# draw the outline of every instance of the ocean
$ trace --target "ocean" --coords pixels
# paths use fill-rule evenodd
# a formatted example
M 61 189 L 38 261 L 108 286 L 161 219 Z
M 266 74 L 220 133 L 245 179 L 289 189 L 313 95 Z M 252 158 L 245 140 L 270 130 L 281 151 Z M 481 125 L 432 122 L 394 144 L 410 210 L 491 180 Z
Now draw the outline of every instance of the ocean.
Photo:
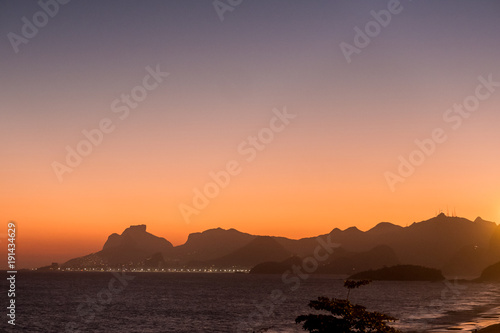
M 306 332 L 294 321 L 298 315 L 311 313 L 307 302 L 321 296 L 345 298 L 347 291 L 343 286 L 343 280 L 330 276 L 318 276 L 286 277 L 284 281 L 280 275 L 223 274 L 197 273 L 118 273 L 56 272 L 52 273 L 30 272 L 18 272 L 16 284 L 16 327 L 8 326 L 5 313 L 1 324 L 2 332 L 121 332 L 247 332 L 286 333 Z M 352 291 L 350 297 L 351 302 L 366 306 L 369 310 L 385 313 L 400 319 L 392 325 L 406 332 L 438 332 L 450 330 L 467 332 L 499 321 L 500 308 L 500 284 L 456 281 L 444 282 L 403 282 L 375 281 L 368 285 Z M 5 278 L 1 285 L 3 295 L 7 294 L 7 284 Z M 7 297 L 1 298 L 5 309 Z

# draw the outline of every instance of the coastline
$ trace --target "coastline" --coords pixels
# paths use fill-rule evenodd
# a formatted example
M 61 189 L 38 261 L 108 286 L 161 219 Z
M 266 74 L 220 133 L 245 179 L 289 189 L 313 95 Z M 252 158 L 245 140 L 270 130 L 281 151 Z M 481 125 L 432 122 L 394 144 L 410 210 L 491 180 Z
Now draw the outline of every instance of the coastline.
M 466 321 L 456 321 L 452 319 L 451 321 L 454 321 L 458 324 L 447 326 L 449 325 L 442 326 L 439 328 L 430 330 L 429 332 L 438 333 L 450 332 L 461 333 L 500 333 L 500 306 L 496 306 L 485 311 L 484 310 L 479 312 L 468 320 Z
M 472 323 L 464 323 L 458 326 L 462 328 L 462 331 L 467 331 L 479 333 L 500 333 L 500 326 L 499 321 L 500 307 L 497 306 L 485 312 L 481 313 L 479 317 Z
M 479 330 L 477 333 L 500 333 L 500 324 L 493 324 L 491 325 Z
M 481 314 L 476 322 L 476 326 L 477 330 L 471 330 L 472 332 L 483 333 L 500 333 L 500 307 L 496 306 L 488 311 L 481 313 Z

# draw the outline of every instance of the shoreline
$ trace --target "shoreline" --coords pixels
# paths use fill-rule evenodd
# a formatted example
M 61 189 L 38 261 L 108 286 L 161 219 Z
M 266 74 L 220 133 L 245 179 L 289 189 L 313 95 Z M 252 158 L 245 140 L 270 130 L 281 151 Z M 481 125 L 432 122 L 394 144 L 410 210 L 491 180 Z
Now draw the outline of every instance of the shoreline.
M 489 326 L 488 326 L 477 331 L 477 333 L 500 333 L 500 324 L 493 324 Z
M 449 333 L 453 332 L 460 333 L 500 333 L 500 306 L 497 305 L 485 311 L 481 311 L 472 316 L 469 320 L 463 321 L 454 321 L 459 318 L 451 319 L 451 322 L 456 322 L 456 324 L 448 325 L 444 325 L 438 328 L 432 329 L 427 332 L 439 333 L 443 333 L 445 332 Z
M 484 333 L 500 333 L 500 306 L 495 306 L 489 310 L 481 313 L 479 317 L 475 321 L 475 325 L 476 329 L 472 329 L 471 332 Z
M 485 312 L 483 312 L 472 322 L 459 324 L 457 328 L 461 328 L 461 332 L 467 331 L 471 332 L 480 333 L 500 333 L 500 320 L 499 316 L 500 312 L 500 307 L 497 306 Z

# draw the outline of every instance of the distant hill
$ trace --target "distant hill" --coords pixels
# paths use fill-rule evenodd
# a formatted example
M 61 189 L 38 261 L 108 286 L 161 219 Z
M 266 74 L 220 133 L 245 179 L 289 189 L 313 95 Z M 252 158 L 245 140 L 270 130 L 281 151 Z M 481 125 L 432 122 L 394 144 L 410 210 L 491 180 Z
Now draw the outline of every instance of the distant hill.
M 290 239 L 283 237 L 272 237 L 288 251 L 292 253 L 297 256 L 303 257 L 309 255 L 314 252 L 314 250 L 318 245 L 317 237 L 312 237 L 299 239 L 299 240 Z M 324 237 L 327 235 L 320 235 L 319 237 Z
M 413 223 L 409 226 L 403 227 L 386 222 L 381 222 L 368 231 L 362 231 L 353 226 L 344 230 L 335 228 L 328 234 L 295 240 L 283 237 L 257 236 L 231 229 L 226 230 L 219 228 L 190 234 L 186 243 L 175 247 L 165 239 L 148 233 L 145 225 L 132 226 L 120 234 L 113 234 L 109 236 L 101 251 L 68 261 L 61 266 L 75 268 L 117 266 L 122 265 L 152 267 L 179 267 L 198 268 L 221 267 L 253 267 L 261 263 L 267 262 L 269 267 L 273 266 L 272 262 L 280 264 L 291 257 L 304 258 L 313 255 L 321 245 L 319 239 L 342 245 L 331 252 L 325 261 L 320 263 L 317 272 L 328 274 L 346 274 L 400 264 L 418 265 L 442 270 L 448 277 L 475 278 L 479 276 L 484 268 L 500 261 L 500 227 L 479 217 L 472 221 L 462 218 L 440 214 L 430 219 Z
M 173 248 L 172 244 L 164 238 L 158 237 L 151 234 L 146 231 L 146 225 L 135 225 L 125 229 L 121 235 L 115 233 L 110 235 L 103 247 L 102 251 L 111 251 L 115 249 L 126 250 L 131 248 L 142 251 L 152 253 L 165 251 L 169 251 Z
M 493 257 L 498 258 L 496 259 L 500 260 L 500 226 L 497 226 L 494 230 L 494 231 L 491 237 L 489 247 L 489 251 Z
M 319 268 L 312 273 L 316 274 L 329 274 L 348 275 L 354 272 L 359 271 L 382 267 L 385 265 L 397 265 L 399 261 L 393 251 L 388 246 L 378 246 L 370 250 L 358 253 L 347 251 L 341 248 L 337 248 L 334 254 L 332 254 L 331 259 L 323 263 L 319 263 Z M 300 257 L 294 256 L 280 262 L 263 262 L 253 267 L 250 273 L 263 274 L 281 274 L 287 270 L 291 270 L 293 265 L 301 267 L 303 262 Z
M 370 234 L 372 235 L 389 234 L 390 234 L 401 231 L 404 228 L 400 226 L 387 222 L 381 222 L 371 229 L 366 232 Z
M 256 265 L 256 264 L 268 261 L 282 261 L 292 256 L 292 254 L 276 241 L 273 237 L 265 236 L 258 236 L 251 241 L 246 245 L 231 253 L 215 260 L 210 261 L 211 264 L 221 267 L 230 267 L 237 266 L 250 268 Z
M 435 269 L 413 265 L 397 265 L 390 267 L 386 267 L 375 270 L 371 270 L 363 272 L 357 273 L 349 277 L 349 279 L 360 280 L 377 280 L 400 281 L 439 281 L 444 280 L 444 277 L 440 271 Z
M 250 274 L 282 274 L 286 271 L 291 269 L 293 265 L 301 266 L 302 262 L 302 259 L 296 256 L 293 256 L 281 262 L 265 262 L 258 264 L 250 270 Z
M 478 280 L 478 281 L 499 282 L 500 282 L 500 262 L 497 263 L 492 265 L 484 269 L 481 275 Z
M 463 277 L 478 276 L 483 268 L 487 265 L 500 260 L 500 256 L 496 259 L 490 245 L 492 237 L 498 226 L 492 222 L 485 221 L 480 218 L 473 221 L 458 217 L 451 217 L 441 213 L 437 216 L 428 220 L 414 223 L 405 228 L 386 223 L 382 223 L 368 231 L 364 232 L 351 228 L 344 230 L 334 229 L 330 234 L 335 242 L 342 244 L 343 248 L 356 252 L 366 251 L 378 245 L 386 245 L 393 249 L 399 259 L 402 263 L 411 264 L 443 269 L 446 275 Z M 472 254 L 464 250 L 468 248 L 485 250 Z
M 331 257 L 332 259 L 322 266 L 320 266 L 317 272 L 324 274 L 352 274 L 352 273 L 366 270 L 379 268 L 385 266 L 390 266 L 399 264 L 400 262 L 394 251 L 388 245 L 379 245 L 368 251 L 360 252 L 353 252 L 343 251 L 340 249 Z
M 70 260 L 62 265 L 62 268 L 102 267 L 140 264 L 144 262 L 155 254 L 158 261 L 165 256 L 167 256 L 172 252 L 173 248 L 172 244 L 165 239 L 152 235 L 146 231 L 146 225 L 136 225 L 125 229 L 121 235 L 115 233 L 109 236 L 101 251 L 82 257 Z
M 217 259 L 237 250 L 238 249 L 254 240 L 257 236 L 252 235 L 240 232 L 234 229 L 225 230 L 221 228 L 210 229 L 200 233 L 194 233 L 190 234 L 185 244 L 176 247 L 173 252 L 173 257 L 183 262 L 196 261 L 200 261 L 202 262 Z

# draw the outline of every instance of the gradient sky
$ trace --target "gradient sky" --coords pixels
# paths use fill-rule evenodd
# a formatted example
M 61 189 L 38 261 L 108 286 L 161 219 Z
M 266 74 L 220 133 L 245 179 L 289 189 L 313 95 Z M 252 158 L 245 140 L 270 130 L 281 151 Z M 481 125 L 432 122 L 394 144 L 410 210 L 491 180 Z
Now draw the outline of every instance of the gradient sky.
M 40 8 L 36 1 L 0 1 L 0 25 L 1 106 L 0 117 L 0 217 L 5 231 L 8 220 L 17 221 L 19 264 L 25 267 L 35 267 L 98 251 L 110 233 L 120 233 L 131 224 L 147 224 L 149 231 L 178 245 L 184 243 L 190 233 L 217 227 L 234 228 L 247 233 L 301 238 L 327 233 L 337 226 L 342 229 L 355 225 L 364 231 L 385 220 L 402 226 L 432 217 L 438 209 L 456 210 L 458 216 L 500 221 L 499 149 L 500 87 L 455 131 L 442 119 L 445 111 L 474 93 L 480 75 L 500 81 L 499 1 L 401 1 L 402 10 L 348 64 L 339 45 L 343 42 L 353 44 L 356 25 L 362 29 L 373 19 L 369 11 L 387 9 L 389 1 L 264 1 L 246 0 L 225 15 L 222 23 L 211 1 L 70 1 L 15 54 L 7 33 L 21 34 L 24 16 L 30 21 Z M 442 128 L 449 138 L 392 193 L 384 177 L 385 171 L 396 172 L 400 155 L 407 157 L 416 147 L 414 141 L 429 138 L 434 128 Z M 209 172 L 222 170 L 230 159 L 240 161 L 242 170 L 209 204 L 187 224 L 179 211 L 179 204 L 191 204 L 194 190 L 210 182 Z M 60 183 L 50 164 L 64 161 L 68 145 L 74 148 L 83 137 L 82 130 L 96 128 L 102 118 L 111 118 L 116 128 Z M 111 102 L 143 82 L 147 65 L 171 73 L 124 121 L 111 111 Z M 250 163 L 237 150 L 238 145 L 268 125 L 274 110 L 285 108 L 297 117 Z

